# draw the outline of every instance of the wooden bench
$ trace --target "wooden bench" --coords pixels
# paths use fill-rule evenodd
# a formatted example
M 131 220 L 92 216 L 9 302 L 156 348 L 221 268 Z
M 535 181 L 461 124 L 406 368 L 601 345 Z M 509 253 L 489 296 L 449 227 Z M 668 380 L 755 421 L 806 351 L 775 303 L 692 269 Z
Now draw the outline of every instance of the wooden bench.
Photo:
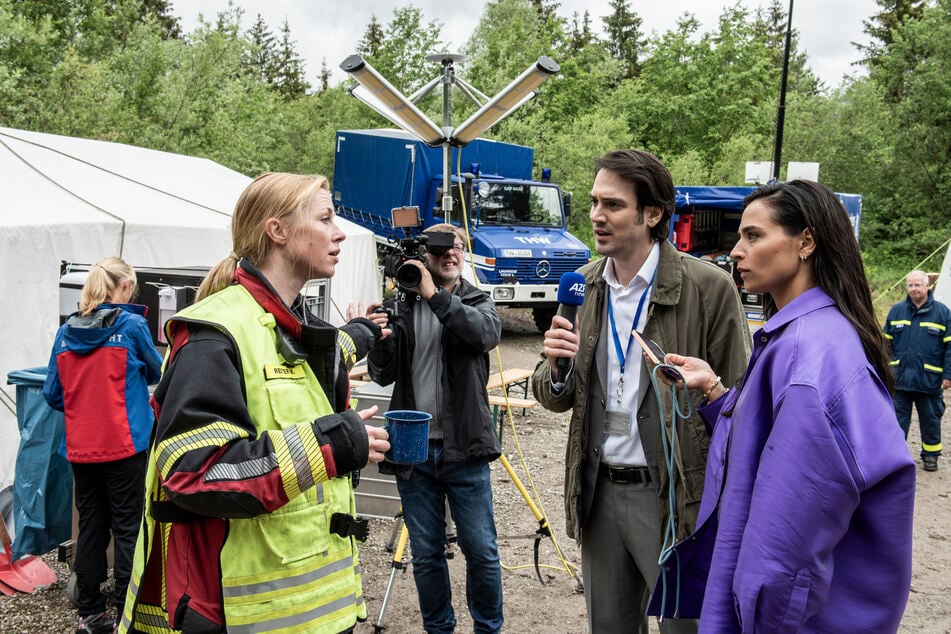
M 350 369 L 349 374 L 351 381 L 369 381 L 369 373 L 368 366 L 364 364 L 354 366 Z
M 489 395 L 488 400 L 489 404 L 497 411 L 504 411 L 506 407 L 528 409 L 533 408 L 539 404 L 535 399 L 525 398 L 508 397 L 507 402 L 504 395 Z
M 489 376 L 486 385 L 487 390 L 505 387 L 507 392 L 510 385 L 522 389 L 522 397 L 528 399 L 528 384 L 529 380 L 533 374 L 532 370 L 520 368 L 509 368 L 500 373 L 500 371 Z
M 506 400 L 505 395 L 489 395 L 488 401 L 493 411 L 493 424 L 498 430 L 500 443 L 501 443 L 503 432 L 503 421 L 502 414 L 507 407 L 514 408 L 522 408 L 522 414 L 524 415 L 528 409 L 533 408 L 539 404 L 535 399 L 510 397 Z
M 525 415 L 526 411 L 538 405 L 537 401 L 528 397 L 529 387 L 528 382 L 534 371 L 520 368 L 505 369 L 503 373 L 495 373 L 489 376 L 486 386 L 487 391 L 504 387 L 507 392 L 511 386 L 521 389 L 521 397 L 517 397 L 510 394 L 508 399 L 509 407 L 522 409 L 522 415 Z M 349 372 L 351 389 L 365 385 L 370 381 L 368 368 L 364 363 L 353 367 Z M 489 403 L 493 408 L 493 419 L 498 422 L 498 414 L 506 409 L 505 395 L 489 394 Z

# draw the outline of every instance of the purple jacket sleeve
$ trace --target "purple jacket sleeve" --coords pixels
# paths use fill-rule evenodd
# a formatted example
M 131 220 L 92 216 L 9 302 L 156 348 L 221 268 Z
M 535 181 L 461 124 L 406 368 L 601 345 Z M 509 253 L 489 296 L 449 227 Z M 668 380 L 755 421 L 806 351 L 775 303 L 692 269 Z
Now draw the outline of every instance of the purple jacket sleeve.
M 828 602 L 831 579 L 835 568 L 833 551 L 847 531 L 865 485 L 848 444 L 828 418 L 815 388 L 795 385 L 790 387 L 776 412 L 772 428 L 761 456 L 737 563 L 733 590 L 743 631 L 780 633 L 799 631 L 807 619 Z

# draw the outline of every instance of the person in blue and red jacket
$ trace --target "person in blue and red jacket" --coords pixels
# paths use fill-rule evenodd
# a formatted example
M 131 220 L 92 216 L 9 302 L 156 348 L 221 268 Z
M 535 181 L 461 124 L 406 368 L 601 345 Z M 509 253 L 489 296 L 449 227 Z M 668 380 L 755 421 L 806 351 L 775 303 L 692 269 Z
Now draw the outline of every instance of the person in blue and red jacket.
M 43 391 L 50 406 L 65 413 L 67 459 L 73 470 L 79 526 L 74 569 L 78 584 L 78 632 L 111 632 L 114 624 L 99 588 L 107 576 L 107 549 L 111 531 L 114 542 L 114 601 L 120 614 L 132 568 L 132 556 L 142 512 L 147 449 L 154 425 L 154 415 L 149 403 L 148 385 L 159 382 L 162 358 L 154 347 L 145 316 L 146 307 L 129 303 L 136 291 L 135 269 L 118 257 L 106 257 L 93 264 L 82 291 L 79 311 L 70 316 L 56 334 Z

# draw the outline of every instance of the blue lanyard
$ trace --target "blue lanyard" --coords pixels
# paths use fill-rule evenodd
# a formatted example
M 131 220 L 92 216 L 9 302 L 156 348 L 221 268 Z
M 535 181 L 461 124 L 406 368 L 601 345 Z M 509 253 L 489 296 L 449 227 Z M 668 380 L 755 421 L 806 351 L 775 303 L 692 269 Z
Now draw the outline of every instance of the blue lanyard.
M 619 362 L 621 378 L 623 382 L 623 377 L 625 370 L 625 360 L 633 337 L 629 336 L 627 343 L 627 348 L 623 350 L 620 343 L 619 336 L 614 318 L 612 305 L 610 297 L 610 289 L 608 286 L 607 293 L 607 310 L 614 343 Z M 646 299 L 652 286 L 656 273 L 656 267 L 646 288 L 642 294 L 638 303 L 631 330 L 635 330 L 640 318 L 641 313 Z

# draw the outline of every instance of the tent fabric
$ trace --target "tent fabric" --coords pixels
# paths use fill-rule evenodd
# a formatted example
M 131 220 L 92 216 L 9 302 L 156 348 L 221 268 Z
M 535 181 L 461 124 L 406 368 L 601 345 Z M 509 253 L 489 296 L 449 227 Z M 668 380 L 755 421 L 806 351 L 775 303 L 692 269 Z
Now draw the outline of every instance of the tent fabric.
M 939 276 L 935 284 L 933 292 L 934 298 L 951 307 L 951 239 L 947 244 L 947 249 L 940 271 Z
M 12 549 L 13 559 L 29 554 L 43 554 L 70 538 L 72 529 L 72 503 L 73 483 L 71 467 L 65 457 L 65 423 L 63 413 L 49 407 L 42 393 L 42 387 L 47 374 L 47 366 L 10 372 L 7 383 L 16 385 L 16 405 L 20 439 L 16 460 L 16 474 L 13 495 L 15 537 Z
M 90 264 L 107 255 L 118 255 L 135 267 L 212 267 L 231 250 L 230 223 L 236 198 L 252 179 L 209 160 L 119 144 L 0 127 L 0 168 L 4 184 L 0 205 L 0 264 L 7 307 L 0 318 L 0 377 L 19 369 L 45 364 L 59 323 L 59 281 L 61 261 Z M 330 284 L 330 322 L 341 324 L 348 304 L 378 302 L 381 294 L 373 233 L 341 218 L 337 221 L 347 236 L 335 277 Z M 0 490 L 12 482 L 17 433 L 13 395 L 7 386 L 0 388 Z

